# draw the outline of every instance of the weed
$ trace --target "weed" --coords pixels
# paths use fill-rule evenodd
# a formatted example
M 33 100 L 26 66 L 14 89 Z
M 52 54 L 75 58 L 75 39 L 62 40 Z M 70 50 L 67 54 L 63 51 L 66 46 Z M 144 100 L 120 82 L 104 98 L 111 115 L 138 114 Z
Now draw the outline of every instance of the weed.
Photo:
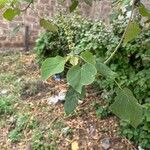
M 65 126 L 64 122 L 62 120 L 58 120 L 53 123 L 52 128 L 54 129 L 63 130 L 61 129 L 65 127 Z
M 9 134 L 9 138 L 12 143 L 18 142 L 22 136 L 21 132 L 17 129 L 12 130 Z
M 96 114 L 97 117 L 103 119 L 107 117 L 110 113 L 108 107 L 106 106 L 102 106 L 98 103 L 95 103 L 94 101 L 93 106 L 95 108 Z
M 13 107 L 12 109 L 11 103 L 12 102 L 8 101 L 8 98 L 3 96 L 0 98 L 0 115 L 5 114 L 11 114 L 13 111 Z
M 33 118 L 28 125 L 28 128 L 31 129 L 36 129 L 34 128 L 38 127 L 39 122 L 35 119 Z
M 13 143 L 13 142 L 17 142 L 21 139 L 22 135 L 22 130 L 23 132 L 24 126 L 25 128 L 27 124 L 29 119 L 29 115 L 22 115 L 24 116 L 19 116 L 16 122 L 15 128 L 14 129 L 10 131 L 9 136 L 10 141 Z

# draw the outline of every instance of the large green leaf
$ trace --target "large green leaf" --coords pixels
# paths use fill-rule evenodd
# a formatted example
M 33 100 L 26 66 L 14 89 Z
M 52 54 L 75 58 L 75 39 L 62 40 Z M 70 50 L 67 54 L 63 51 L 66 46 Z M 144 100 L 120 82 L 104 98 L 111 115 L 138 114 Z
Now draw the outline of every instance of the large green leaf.
M 98 73 L 107 78 L 114 79 L 117 77 L 117 74 L 111 70 L 108 66 L 100 62 L 98 62 L 97 61 L 96 66 Z
M 16 8 L 17 9 L 8 8 L 10 9 L 8 9 L 3 13 L 3 17 L 7 20 L 12 21 L 14 18 L 15 17 L 20 14 L 20 10 Z
M 65 109 L 66 114 L 68 115 L 74 112 L 75 109 L 78 103 L 79 98 L 80 94 L 70 86 L 66 94 L 64 107 Z
M 68 115 L 74 112 L 75 109 L 78 103 L 79 98 L 80 99 L 83 99 L 85 96 L 85 87 L 83 86 L 81 94 L 76 91 L 75 89 L 70 86 L 69 87 L 67 93 L 66 92 L 65 102 L 64 106 L 66 114 Z
M 94 67 L 95 66 L 88 63 L 84 64 L 81 68 L 79 65 L 74 66 L 68 71 L 67 76 L 67 80 L 70 85 L 78 92 L 81 93 L 82 91 L 83 84 L 84 85 L 88 85 L 92 83 L 95 79 L 95 76 L 97 72 L 96 68 Z
M 125 44 L 132 40 L 136 38 L 141 31 L 141 28 L 140 28 L 138 23 L 136 22 L 130 22 L 129 27 L 128 25 L 127 31 L 125 35 L 123 43 Z
M 76 8 L 77 7 L 79 2 L 77 1 L 79 0 L 72 0 L 71 6 L 69 8 L 70 12 L 73 12 Z
M 146 8 L 142 3 L 139 7 L 139 11 L 142 16 L 146 17 L 150 17 L 150 10 Z
M 122 90 L 118 89 L 117 91 L 117 95 L 115 99 L 115 102 L 110 106 L 110 110 L 117 116 L 121 119 L 124 120 L 129 121 L 132 126 L 136 128 L 142 121 L 143 117 L 143 111 L 142 107 L 138 102 L 136 98 L 135 98 L 130 90 L 126 88 L 125 88 Z
M 81 53 L 81 56 L 84 61 L 88 63 L 90 63 L 94 65 L 96 64 L 95 58 L 94 57 L 92 53 L 88 51 L 85 51 Z
M 49 31 L 53 32 L 57 32 L 58 31 L 58 27 L 50 21 L 49 20 L 41 19 L 40 20 L 40 26 Z
M 64 70 L 65 60 L 64 58 L 60 56 L 56 56 L 56 57 L 49 58 L 44 61 L 41 68 L 42 70 L 42 78 L 45 80 L 49 78 L 49 77 L 58 73 L 60 73 Z

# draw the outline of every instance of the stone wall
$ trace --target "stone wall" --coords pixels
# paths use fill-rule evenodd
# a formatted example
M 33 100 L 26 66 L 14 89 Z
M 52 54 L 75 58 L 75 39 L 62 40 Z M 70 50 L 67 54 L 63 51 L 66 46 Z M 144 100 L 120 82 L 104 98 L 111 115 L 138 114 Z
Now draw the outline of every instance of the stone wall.
M 27 47 L 25 48 L 25 45 L 33 46 L 41 29 L 39 25 L 39 20 L 38 16 L 43 17 L 52 17 L 56 12 L 61 11 L 68 8 L 71 0 L 66 0 L 66 2 L 62 4 L 60 4 L 59 0 L 34 0 L 34 4 L 32 5 L 32 9 L 29 9 L 24 13 L 20 16 L 16 17 L 12 22 L 5 21 L 2 17 L 2 12 L 0 12 L 0 49 L 12 49 L 12 48 L 27 49 Z M 92 7 L 89 6 L 82 2 L 84 0 L 80 0 L 81 2 L 79 8 L 79 9 L 81 13 L 84 17 L 89 17 L 93 19 L 100 19 L 108 23 L 109 21 L 108 17 L 111 11 L 111 1 L 113 0 L 100 0 L 94 1 Z M 24 24 L 24 25 L 21 29 L 21 31 L 17 33 L 17 35 L 13 36 L 11 31 L 14 27 L 18 25 L 19 24 Z M 150 8 L 150 0 L 141 0 L 146 6 Z M 25 37 L 25 32 L 26 26 L 28 26 L 29 32 L 27 36 L 26 35 L 27 39 Z
M 28 9 L 27 12 L 23 13 L 22 15 L 17 17 L 11 22 L 9 22 L 3 19 L 1 14 L 3 13 L 1 11 L 0 14 L 0 49 L 10 49 L 14 48 L 25 49 L 25 45 L 29 43 L 30 47 L 34 44 L 37 37 L 41 29 L 39 25 L 39 21 L 37 16 L 46 17 L 51 17 L 57 12 L 64 9 L 67 9 L 70 4 L 70 0 L 66 0 L 66 2 L 62 4 L 61 4 L 55 0 L 33 0 L 35 1 L 33 5 L 32 4 L 32 9 Z M 84 3 L 81 2 L 79 9 L 80 10 L 82 15 L 86 17 L 90 17 L 94 19 L 101 19 L 105 21 L 106 22 L 108 22 L 108 17 L 110 13 L 111 9 L 111 0 L 98 0 L 100 1 L 93 2 L 92 8 Z M 22 30 L 16 34 L 18 35 L 12 35 L 12 29 L 19 24 L 24 24 L 24 26 L 20 29 Z M 25 26 L 28 26 L 29 31 L 27 40 L 25 37 Z

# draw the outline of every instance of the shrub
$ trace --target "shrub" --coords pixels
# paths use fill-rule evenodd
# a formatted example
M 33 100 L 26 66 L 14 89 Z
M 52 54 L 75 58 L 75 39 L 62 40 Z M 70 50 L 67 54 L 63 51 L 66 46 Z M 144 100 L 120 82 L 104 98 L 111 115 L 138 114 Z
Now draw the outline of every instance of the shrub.
M 57 55 L 64 56 L 71 52 L 73 50 L 74 50 L 75 45 L 77 45 L 85 34 L 85 32 L 89 30 L 92 24 L 91 21 L 89 21 L 83 18 L 79 15 L 75 14 L 70 14 L 72 15 L 56 15 L 53 20 L 57 25 L 59 27 L 59 31 L 57 32 L 51 32 L 45 31 L 47 32 L 42 33 L 36 41 L 35 52 L 37 57 L 37 61 L 41 66 L 41 64 L 46 58 L 55 56 Z
M 41 34 L 37 40 L 36 42 L 35 51 L 37 57 L 37 61 L 41 66 L 41 64 L 46 58 L 51 57 L 58 55 L 64 56 L 65 55 L 69 52 L 69 49 L 66 37 L 64 32 L 63 29 L 60 29 L 59 32 L 49 32 L 47 31 Z
M 121 129 L 120 127 L 121 135 L 122 135 L 133 141 L 137 144 L 144 148 L 150 148 L 150 138 L 149 140 L 150 134 L 150 121 L 148 117 L 150 114 L 148 115 L 150 100 L 150 90 L 149 92 L 150 86 L 150 58 L 149 60 L 150 52 L 149 45 L 150 37 L 150 33 L 149 29 L 147 29 L 141 33 L 136 39 L 127 44 L 120 47 L 118 51 L 115 55 L 110 64 L 110 68 L 118 74 L 120 84 L 123 86 L 129 87 L 133 92 L 135 96 L 143 106 L 145 111 L 145 116 L 141 125 L 136 128 L 131 127 L 129 123 L 128 122 L 122 123 L 121 124 Z M 105 91 L 103 95 L 109 99 L 109 103 L 112 103 L 114 95 L 115 89 L 117 86 L 113 81 L 108 79 L 104 80 L 100 78 L 99 78 L 96 85 L 99 85 L 100 90 L 101 89 L 106 89 L 103 91 Z M 113 27 L 112 30 L 115 39 L 119 38 L 121 35 L 123 30 L 123 26 L 121 21 L 119 21 L 112 24 Z M 109 53 L 109 50 L 106 52 Z

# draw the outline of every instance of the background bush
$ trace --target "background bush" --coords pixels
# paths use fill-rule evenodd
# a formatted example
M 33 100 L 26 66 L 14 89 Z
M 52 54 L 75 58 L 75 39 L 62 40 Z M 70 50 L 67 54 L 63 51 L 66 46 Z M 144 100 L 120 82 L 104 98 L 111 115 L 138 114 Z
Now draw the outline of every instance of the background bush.
M 47 31 L 41 34 L 37 40 L 36 42 L 35 51 L 37 57 L 37 61 L 41 66 L 41 64 L 45 59 L 49 57 L 53 57 L 57 55 L 64 56 L 69 52 L 68 41 L 67 41 L 65 33 L 63 29 L 59 29 L 59 32 L 49 32 Z

